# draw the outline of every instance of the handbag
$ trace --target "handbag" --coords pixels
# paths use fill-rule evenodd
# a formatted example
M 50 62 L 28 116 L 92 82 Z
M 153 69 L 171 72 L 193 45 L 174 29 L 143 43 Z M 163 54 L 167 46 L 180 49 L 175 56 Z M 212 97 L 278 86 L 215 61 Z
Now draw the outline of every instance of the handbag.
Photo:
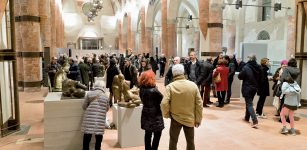
M 216 77 L 213 78 L 214 83 L 218 83 L 221 82 L 221 77 L 219 72 Z
M 274 91 L 275 91 L 275 96 L 280 97 L 282 93 L 281 86 L 282 88 L 282 84 L 280 83 L 278 84 L 277 84 Z

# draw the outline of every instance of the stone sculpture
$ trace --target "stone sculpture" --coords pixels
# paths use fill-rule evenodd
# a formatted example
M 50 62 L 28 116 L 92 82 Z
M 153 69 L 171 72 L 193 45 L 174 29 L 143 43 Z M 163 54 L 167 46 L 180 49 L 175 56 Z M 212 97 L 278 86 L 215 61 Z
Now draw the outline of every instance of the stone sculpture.
M 69 79 L 65 79 L 62 84 L 62 95 L 65 99 L 65 97 L 70 97 L 83 98 L 85 95 L 85 91 L 87 88 L 88 87 L 84 85 L 77 81 L 76 81 Z
M 139 95 L 139 90 L 135 88 L 131 89 L 130 88 L 129 81 L 126 81 L 123 74 L 119 74 L 114 77 L 112 85 L 112 89 L 114 94 L 115 101 L 118 101 L 118 105 L 122 107 L 126 107 L 131 108 L 138 106 L 142 103 L 141 102 Z

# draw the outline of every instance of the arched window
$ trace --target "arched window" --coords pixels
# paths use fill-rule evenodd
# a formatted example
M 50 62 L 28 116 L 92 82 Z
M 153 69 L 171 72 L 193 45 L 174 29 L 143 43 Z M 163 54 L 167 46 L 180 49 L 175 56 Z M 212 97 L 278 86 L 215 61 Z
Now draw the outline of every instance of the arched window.
M 270 40 L 270 36 L 268 32 L 264 30 L 260 32 L 257 37 L 257 40 Z

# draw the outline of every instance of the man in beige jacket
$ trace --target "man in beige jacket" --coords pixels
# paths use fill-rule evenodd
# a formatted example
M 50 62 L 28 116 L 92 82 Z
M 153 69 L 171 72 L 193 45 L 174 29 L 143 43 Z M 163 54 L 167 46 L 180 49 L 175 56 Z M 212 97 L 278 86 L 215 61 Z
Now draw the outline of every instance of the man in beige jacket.
M 166 86 L 164 97 L 161 103 L 161 107 L 162 113 L 165 118 L 171 118 L 170 135 L 169 150 L 177 150 L 178 137 L 180 133 L 181 128 L 183 128 L 185 135 L 187 143 L 187 150 L 195 150 L 194 139 L 194 127 L 198 127 L 201 123 L 202 117 L 202 100 L 197 85 L 193 82 L 186 80 L 184 73 L 184 66 L 180 64 L 177 64 L 172 67 L 172 72 L 174 77 L 173 82 Z

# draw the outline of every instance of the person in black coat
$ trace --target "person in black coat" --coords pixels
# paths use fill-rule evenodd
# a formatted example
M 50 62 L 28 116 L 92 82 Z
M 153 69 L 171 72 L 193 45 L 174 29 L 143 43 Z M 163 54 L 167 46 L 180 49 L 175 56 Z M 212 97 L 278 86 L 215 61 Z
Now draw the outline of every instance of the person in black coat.
M 201 62 L 198 61 L 196 57 L 196 53 L 193 51 L 192 50 L 189 54 L 190 58 L 190 60 L 186 65 L 186 72 L 188 79 L 189 80 L 193 82 L 197 85 L 200 86 L 204 78 L 204 72 Z
M 262 88 L 258 88 L 257 94 L 259 95 L 259 99 L 257 103 L 256 112 L 256 114 L 263 118 L 265 118 L 265 115 L 263 113 L 263 109 L 266 98 L 266 97 L 270 95 L 269 84 L 268 78 L 268 74 L 267 72 L 269 69 L 269 60 L 268 58 L 265 58 L 261 59 L 261 78 L 259 87 L 261 87 Z
M 153 59 L 155 58 L 151 57 L 149 59 L 149 63 L 151 66 L 154 73 L 156 74 L 156 71 L 160 69 L 159 68 L 157 62 Z
M 255 113 L 253 106 L 253 100 L 256 93 L 258 91 L 259 83 L 261 76 L 261 69 L 260 65 L 257 64 L 256 60 L 256 56 L 253 54 L 248 56 L 249 61 L 246 64 L 242 69 L 238 76 L 239 80 L 243 80 L 241 91 L 246 103 L 246 109 L 245 116 L 244 120 L 248 122 L 249 122 L 251 116 L 253 122 L 252 125 L 253 128 L 256 128 L 258 124 L 258 120 Z
M 159 66 L 160 72 L 160 77 L 164 77 L 165 67 L 165 66 L 167 62 L 166 58 L 165 58 L 164 54 L 162 54 L 159 60 L 159 62 L 160 68 Z
M 109 103 L 111 107 L 113 103 L 112 102 L 113 96 L 112 85 L 114 77 L 115 76 L 120 74 L 119 70 L 116 65 L 116 61 L 113 57 L 111 60 L 110 58 L 110 66 L 108 67 L 106 77 L 107 75 L 106 84 L 106 88 L 109 88 L 110 95 L 109 96 L 109 101 L 110 101 Z M 115 100 L 114 103 L 117 103 Z
M 141 128 L 146 131 L 145 132 L 145 150 L 157 150 L 158 148 L 161 135 L 164 128 L 164 124 L 162 114 L 160 107 L 160 104 L 163 98 L 163 96 L 156 87 L 155 75 L 153 71 L 152 70 L 148 70 L 148 71 L 143 72 L 139 78 L 140 93 L 140 97 L 143 103 L 143 108 L 141 116 Z M 154 135 L 152 141 L 152 135 Z
M 203 106 L 205 107 L 209 107 L 208 104 L 212 104 L 212 102 L 210 100 L 210 94 L 212 81 L 213 67 L 212 62 L 212 58 L 208 58 L 205 62 L 202 63 L 202 65 L 204 72 L 204 79 L 201 84 L 201 88 L 200 93 L 202 97 L 203 101 Z
M 170 66 L 166 74 L 165 79 L 165 86 L 166 86 L 170 83 L 171 83 L 173 79 L 172 68 L 173 65 L 180 64 L 180 59 L 181 61 L 180 57 L 176 57 L 173 59 L 174 63 L 174 64 Z
M 68 72 L 67 75 L 68 78 L 76 81 L 81 81 L 81 77 L 79 68 L 77 63 L 77 59 L 76 58 L 72 59 L 74 58 L 70 58 L 69 61 L 70 67 Z

